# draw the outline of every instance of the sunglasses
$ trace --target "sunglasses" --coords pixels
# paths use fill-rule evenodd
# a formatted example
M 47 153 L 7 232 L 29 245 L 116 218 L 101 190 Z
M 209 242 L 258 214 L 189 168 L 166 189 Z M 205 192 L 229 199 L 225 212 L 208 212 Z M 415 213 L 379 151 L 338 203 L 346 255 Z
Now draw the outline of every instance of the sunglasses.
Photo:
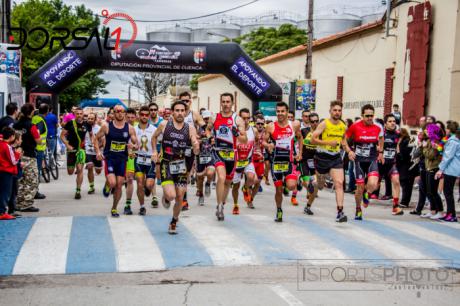
M 125 113 L 125 111 L 120 109 L 116 110 L 113 111 L 116 113 Z
M 318 120 L 310 120 L 310 123 L 317 123 L 320 121 Z
M 141 113 L 140 116 L 143 117 L 148 117 L 151 115 L 147 113 L 148 114 L 144 113 Z
M 182 99 L 181 101 L 187 103 L 191 101 L 191 100 L 186 99 Z
M 365 118 L 372 118 L 375 116 L 373 115 L 364 115 Z
M 256 125 L 264 125 L 264 123 L 256 123 Z
M 150 111 L 158 111 L 158 109 L 152 108 L 150 108 Z

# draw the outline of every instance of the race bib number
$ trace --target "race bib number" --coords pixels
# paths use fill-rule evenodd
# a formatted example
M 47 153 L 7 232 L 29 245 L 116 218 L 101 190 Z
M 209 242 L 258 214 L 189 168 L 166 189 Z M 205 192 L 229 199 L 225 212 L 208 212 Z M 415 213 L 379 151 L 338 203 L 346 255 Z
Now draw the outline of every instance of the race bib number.
M 386 149 L 388 150 L 384 150 L 384 158 L 387 159 L 393 159 L 395 157 L 396 153 L 395 149 Z
M 370 157 L 370 155 L 371 147 L 368 145 L 360 145 L 356 146 L 356 152 L 355 152 L 357 156 L 364 157 Z
M 112 141 L 110 147 L 110 151 L 115 152 L 125 152 L 126 148 L 126 143 L 122 142 L 120 142 Z
M 202 164 L 207 164 L 211 162 L 212 158 L 211 156 L 200 156 L 199 159 L 199 163 Z
M 314 169 L 315 167 L 314 159 L 308 159 L 307 162 L 307 164 L 310 169 Z
M 289 138 L 286 138 L 282 139 L 276 140 L 276 147 L 279 148 L 287 150 L 289 150 L 291 146 L 291 139 Z
M 183 174 L 187 173 L 185 160 L 178 160 L 169 163 L 170 173 L 174 175 L 181 174 Z
M 232 160 L 233 161 L 235 156 L 235 152 L 233 151 L 219 151 L 218 153 L 221 158 L 225 160 L 230 160 L 228 161 Z
M 280 173 L 287 172 L 289 169 L 289 162 L 278 162 L 273 164 L 273 169 L 274 173 Z
M 249 166 L 249 160 L 240 160 L 238 161 L 237 162 L 237 168 L 245 168 L 248 164 Z
M 138 156 L 137 159 L 137 164 L 143 165 L 147 165 L 147 166 L 151 165 L 151 158 L 146 156 Z

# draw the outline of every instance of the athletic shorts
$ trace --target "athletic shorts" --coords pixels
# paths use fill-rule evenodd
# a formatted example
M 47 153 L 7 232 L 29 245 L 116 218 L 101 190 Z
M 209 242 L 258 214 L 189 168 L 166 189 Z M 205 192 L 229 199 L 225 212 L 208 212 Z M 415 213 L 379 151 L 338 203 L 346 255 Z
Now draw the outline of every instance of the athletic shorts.
M 265 171 L 265 164 L 263 160 L 261 161 L 256 161 L 258 162 L 253 161 L 254 169 L 255 167 L 255 172 L 259 180 L 263 178 Z
M 245 168 L 240 169 L 236 169 L 235 172 L 232 183 L 237 184 L 241 182 L 243 175 L 243 174 L 254 173 L 252 174 L 256 175 L 256 173 L 254 165 L 251 161 Z
M 343 161 L 341 157 L 341 154 L 332 155 L 326 154 L 319 154 L 317 153 L 314 158 L 316 171 L 320 174 L 328 174 L 331 169 L 343 169 Z
M 68 151 L 67 154 L 67 168 L 75 168 L 76 164 L 76 159 L 77 161 L 76 155 L 76 151 Z
M 378 163 L 379 173 L 380 177 L 389 178 L 390 178 L 395 175 L 399 175 L 399 173 L 397 169 L 396 164 L 395 162 L 385 162 L 384 164 Z
M 154 179 L 156 178 L 155 171 L 155 163 L 153 162 L 152 161 L 150 165 L 141 164 L 137 163 L 137 158 L 138 160 L 137 156 L 134 161 L 135 161 L 135 174 L 136 176 L 140 176 L 142 175 L 146 177 L 148 179 Z
M 125 177 L 126 174 L 127 162 L 126 160 L 114 159 L 106 158 L 105 161 L 105 174 L 106 176 L 110 174 L 112 174 L 118 177 Z
M 131 158 L 129 157 L 126 164 L 126 172 L 129 173 L 135 173 L 135 165 L 134 158 Z
M 313 159 L 310 159 L 306 160 L 302 160 L 300 163 L 301 180 L 304 181 L 308 181 L 310 177 L 315 175 L 315 160 Z
M 232 180 L 235 172 L 236 166 L 236 162 L 234 159 L 235 155 L 235 151 L 222 151 L 214 150 L 212 151 L 213 163 L 216 168 L 221 167 L 225 167 L 226 173 L 226 180 Z M 229 159 L 233 156 L 233 160 Z
M 88 165 L 94 165 L 94 167 L 98 169 L 102 168 L 102 162 L 101 160 L 97 160 L 96 155 L 86 154 L 86 159 L 85 163 Z
M 173 164 L 179 163 L 179 161 L 169 161 L 164 159 L 160 161 L 160 170 L 161 184 L 162 186 L 172 184 L 179 187 L 187 187 L 188 175 L 189 171 L 187 169 L 188 162 L 184 161 L 185 165 L 182 166 L 187 170 L 184 173 L 172 173 L 173 169 L 178 169 Z
M 273 161 L 272 159 L 271 164 L 271 172 L 275 187 L 278 187 L 283 185 L 284 180 L 288 180 L 288 179 L 297 181 L 299 173 L 295 164 L 291 162 L 287 161 Z
M 197 156 L 196 157 L 196 169 L 197 173 L 203 173 L 208 167 L 212 167 L 214 168 L 213 158 L 212 155 L 200 156 L 201 155 Z
M 368 177 L 373 177 L 371 176 L 379 177 L 379 173 L 378 162 L 379 161 L 375 160 L 370 162 L 365 162 L 355 161 L 354 163 L 354 167 L 356 182 L 358 184 L 364 184 L 365 182 L 365 178 Z

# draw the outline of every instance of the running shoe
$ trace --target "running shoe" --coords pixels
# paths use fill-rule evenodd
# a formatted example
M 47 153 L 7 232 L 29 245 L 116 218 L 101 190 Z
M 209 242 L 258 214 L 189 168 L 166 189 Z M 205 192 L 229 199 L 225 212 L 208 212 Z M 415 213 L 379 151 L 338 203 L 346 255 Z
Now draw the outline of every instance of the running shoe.
M 430 211 L 426 213 L 421 215 L 420 217 L 423 218 L 430 218 L 435 215 L 430 212 L 432 211 Z
M 212 182 L 212 189 L 215 190 L 216 188 L 216 183 L 214 182 Z
M 234 205 L 232 214 L 235 215 L 239 215 L 239 206 L 238 205 Z
M 245 186 L 243 186 L 242 189 L 244 197 L 244 201 L 246 202 L 250 202 L 251 200 L 251 196 L 247 187 Z
M 458 222 L 457 217 L 453 216 L 450 212 L 449 214 L 445 214 L 447 215 L 440 219 L 443 221 L 448 222 Z
M 218 221 L 224 221 L 224 214 L 223 210 L 224 210 L 223 204 L 218 204 L 216 208 L 216 216 Z
M 362 211 L 357 211 L 355 215 L 355 218 L 353 219 L 358 220 L 363 220 L 362 215 L 363 217 Z
M 171 204 L 171 203 L 164 198 L 164 196 L 162 196 L 162 204 L 165 209 L 169 209 L 169 208 Z
M 74 197 L 76 200 L 80 200 L 81 198 L 81 193 L 80 192 L 76 192 Z
M 378 200 L 378 196 L 374 194 L 371 194 L 370 199 L 376 200 L 377 198 Z
M 133 213 L 130 206 L 125 206 L 124 209 L 124 214 L 127 215 L 132 215 Z
M 307 190 L 309 194 L 313 194 L 314 192 L 314 186 L 312 182 L 310 181 L 307 186 Z
M 416 215 L 420 216 L 421 214 L 422 213 L 416 210 L 415 210 L 408 212 L 412 215 Z
M 378 199 L 382 201 L 387 201 L 392 199 L 392 197 L 385 195 L 383 196 L 382 196 Z
M 253 209 L 255 209 L 254 204 L 253 206 L 252 198 L 251 201 L 247 203 L 248 208 Z
M 16 219 L 16 217 L 11 215 L 7 213 L 3 213 L 5 214 L 0 215 L 0 220 L 12 220 Z
M 262 185 L 259 185 L 258 193 L 259 192 L 263 192 L 263 190 Z
M 314 214 L 311 209 L 310 207 L 306 206 L 304 209 L 304 213 L 308 215 L 314 215 Z
M 182 211 L 185 211 L 189 210 L 189 206 L 187 201 L 185 199 L 182 203 Z
M 432 220 L 439 220 L 445 216 L 440 212 L 437 212 L 437 213 L 429 218 Z
M 400 207 L 396 207 L 392 209 L 392 215 L 403 215 L 404 213 L 404 212 Z
M 336 222 L 342 223 L 343 222 L 347 222 L 347 217 L 343 212 L 342 210 L 340 213 L 339 211 L 336 217 Z
M 110 196 L 111 191 L 110 186 L 109 186 L 106 184 L 105 183 L 103 190 L 102 189 L 103 193 L 103 196 L 107 198 L 108 197 Z
M 158 198 L 157 196 L 153 196 L 151 202 L 152 209 L 153 208 L 158 208 Z
M 95 189 L 96 188 L 92 187 L 88 190 L 88 194 L 94 194 L 95 193 Z
M 151 190 L 144 186 L 144 193 L 146 197 L 149 197 L 151 194 Z
M 294 206 L 298 206 L 298 202 L 296 197 L 291 197 L 291 204 Z
M 364 192 L 363 195 L 363 205 L 366 209 L 368 207 L 369 203 L 369 194 L 366 192 Z
M 201 206 L 204 206 L 204 196 L 200 196 L 198 200 L 198 204 Z
M 282 222 L 283 217 L 283 213 L 282 209 L 278 209 L 274 220 L 276 222 Z
M 120 217 L 120 216 L 117 210 L 116 209 L 112 209 L 111 212 L 111 216 L 116 218 Z
M 176 227 L 177 227 L 175 222 L 170 222 L 169 226 L 168 231 L 169 234 L 173 235 L 177 234 L 177 232 Z
M 399 206 L 405 208 L 409 208 L 409 204 L 401 203 L 400 202 Z
M 206 197 L 209 197 L 211 193 L 211 185 L 208 183 L 206 183 L 205 186 L 205 192 L 204 192 Z
M 266 185 L 270 185 L 270 184 L 269 180 L 267 176 L 264 176 L 264 180 Z
M 139 215 L 146 215 L 146 208 L 142 206 L 143 207 L 140 207 Z

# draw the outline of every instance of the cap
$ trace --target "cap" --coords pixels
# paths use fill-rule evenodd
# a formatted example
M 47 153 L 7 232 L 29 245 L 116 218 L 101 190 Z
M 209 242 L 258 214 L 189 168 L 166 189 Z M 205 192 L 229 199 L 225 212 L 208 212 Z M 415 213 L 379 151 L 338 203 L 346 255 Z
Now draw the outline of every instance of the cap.
M 210 118 L 212 115 L 210 111 L 206 110 L 202 112 L 202 118 Z

